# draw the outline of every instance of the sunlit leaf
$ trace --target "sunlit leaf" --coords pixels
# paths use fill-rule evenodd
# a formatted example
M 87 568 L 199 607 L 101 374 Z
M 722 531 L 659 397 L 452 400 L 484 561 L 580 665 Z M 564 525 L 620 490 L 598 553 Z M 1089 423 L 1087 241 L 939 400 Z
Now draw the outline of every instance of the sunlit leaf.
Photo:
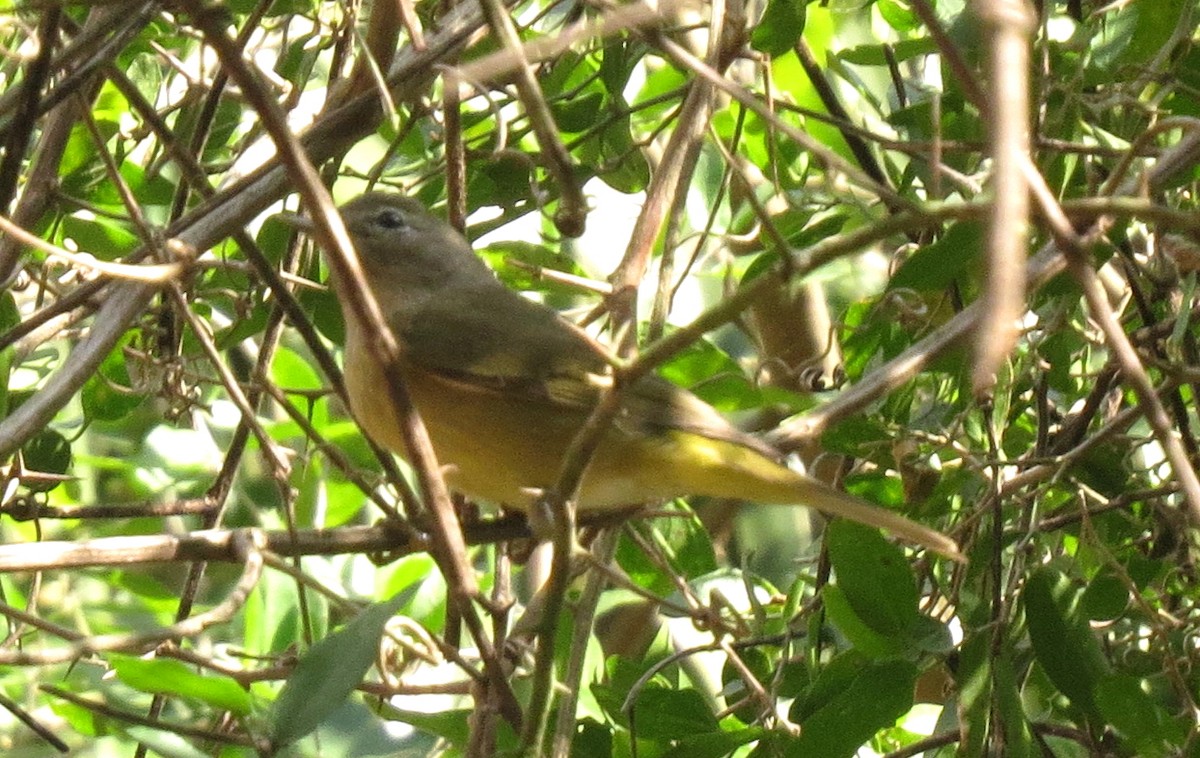
M 275 703 L 272 718 L 271 738 L 274 744 L 281 746 L 294 742 L 310 732 L 339 707 L 361 681 L 378 654 L 380 637 L 387 621 L 404 602 L 398 595 L 390 601 L 370 606 L 343 628 L 329 635 L 310 648 L 300 659 Z

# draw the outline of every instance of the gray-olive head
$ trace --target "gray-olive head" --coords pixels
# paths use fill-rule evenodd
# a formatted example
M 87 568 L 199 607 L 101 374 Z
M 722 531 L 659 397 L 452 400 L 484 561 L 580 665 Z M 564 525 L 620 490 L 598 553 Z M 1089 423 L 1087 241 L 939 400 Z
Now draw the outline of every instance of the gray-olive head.
M 412 299 L 432 295 L 446 288 L 466 287 L 472 284 L 495 283 L 495 279 L 485 264 L 476 256 L 467 240 L 449 224 L 433 215 L 417 200 L 395 193 L 369 192 L 341 205 L 339 209 L 368 281 L 378 295 L 396 293 Z M 298 223 L 296 217 L 283 217 L 285 221 L 306 230 L 311 228 L 311 222 Z

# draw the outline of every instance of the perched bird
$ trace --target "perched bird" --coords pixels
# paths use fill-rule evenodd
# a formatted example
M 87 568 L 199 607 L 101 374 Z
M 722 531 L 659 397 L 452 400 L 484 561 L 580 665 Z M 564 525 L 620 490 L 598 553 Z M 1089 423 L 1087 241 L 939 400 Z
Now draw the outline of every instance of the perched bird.
M 563 455 L 602 394 L 610 363 L 596 343 L 550 308 L 520 296 L 500 283 L 462 235 L 415 200 L 398 194 L 371 192 L 339 208 L 368 283 L 400 347 L 403 378 L 429 434 L 449 487 L 468 496 L 527 511 L 541 492 L 555 484 Z M 954 542 L 941 533 L 818 482 L 783 465 L 779 451 L 737 428 L 694 394 L 652 374 L 622 388 L 621 407 L 590 461 L 575 499 L 579 512 L 627 507 L 685 495 L 703 495 L 769 504 L 800 504 L 875 527 L 949 557 L 962 558 Z M 372 352 L 364 327 L 346 307 L 347 294 L 335 279 L 334 286 L 346 317 L 345 374 L 352 412 L 366 433 L 376 442 L 403 456 L 405 447 L 380 362 Z

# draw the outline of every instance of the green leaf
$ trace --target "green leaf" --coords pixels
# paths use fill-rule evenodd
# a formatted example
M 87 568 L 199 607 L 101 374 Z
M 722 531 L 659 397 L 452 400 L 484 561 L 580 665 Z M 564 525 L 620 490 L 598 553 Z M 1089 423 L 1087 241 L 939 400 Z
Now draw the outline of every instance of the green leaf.
M 1102 572 L 1093 578 L 1084 591 L 1081 599 L 1087 618 L 1094 621 L 1112 621 L 1120 617 L 1129 606 L 1130 600 L 1129 591 L 1124 581 L 1110 572 Z
M 953 636 L 949 627 L 936 619 L 923 614 L 919 614 L 913 627 L 909 633 L 913 650 L 944 657 L 952 654 L 956 646 Z
M 681 93 L 687 82 L 687 78 L 675 67 L 667 66 L 649 70 L 642 87 L 635 98 L 635 112 L 633 116 L 637 123 L 652 128 L 660 124 L 662 120 L 678 103 L 679 94 L 675 97 L 668 97 L 673 93 Z
M 405 615 L 436 633 L 444 622 L 447 601 L 445 580 L 432 557 L 425 553 L 416 553 L 399 559 L 377 575 L 375 595 L 385 597 L 400 593 L 410 600 L 402 608 Z
M 211 753 L 199 749 L 190 744 L 183 736 L 164 730 L 141 725 L 132 725 L 121 729 L 125 734 L 151 750 L 152 754 L 166 758 L 206 758 Z
M 851 684 L 870 661 L 860 651 L 850 650 L 839 654 L 810 676 L 810 685 L 798 695 L 789 713 L 793 721 L 800 721 L 809 717 L 832 701 Z
M 582 132 L 595 125 L 597 114 L 601 112 L 605 98 L 601 92 L 584 92 L 573 98 L 556 100 L 552 102 L 552 112 L 556 123 L 562 131 L 570 133 Z
M 689 513 L 687 517 L 664 519 L 656 523 L 650 535 L 656 544 L 659 551 L 671 561 L 672 568 L 689 577 L 702 577 L 717 571 L 720 565 L 716 558 L 712 539 L 699 519 Z
M 776 56 L 789 52 L 794 48 L 804 29 L 807 0 L 769 0 L 761 19 L 751 33 L 751 47 L 767 55 Z
M 723 412 L 731 412 L 762 407 L 763 403 L 763 391 L 755 385 L 733 358 L 710 341 L 701 338 L 678 353 L 659 369 L 659 374 L 676 384 L 690 390 L 699 397 Z
M 225 97 L 217 107 L 216 114 L 212 122 L 212 128 L 205 146 L 202 162 L 207 163 L 216 163 L 233 154 L 230 147 L 230 142 L 238 133 L 238 129 L 242 123 L 242 109 L 237 103 Z
M 628 726 L 630 722 L 630 714 L 625 708 L 631 692 L 635 687 L 667 687 L 669 683 L 665 671 L 661 669 L 646 682 L 641 681 L 654 660 L 650 655 L 644 660 L 635 660 L 629 657 L 619 656 L 612 656 L 605 662 L 605 677 L 591 685 L 593 695 L 611 721 L 622 726 Z
M 1034 739 L 1032 730 L 1021 701 L 1021 696 L 1010 650 L 1005 649 L 1001 655 L 995 657 L 993 664 L 995 704 L 1000 721 L 1004 728 L 1005 742 L 1005 756 L 1015 758 L 1031 758 L 1039 754 L 1034 748 Z
M 308 288 L 303 288 L 297 298 L 307 314 L 308 313 L 319 333 L 334 344 L 341 345 L 345 343 L 345 326 L 341 309 L 333 292 L 329 290 L 315 290 Z
M 114 260 L 134 250 L 139 244 L 139 238 L 124 225 L 105 218 L 84 219 L 77 216 L 69 215 L 62 218 L 62 228 L 63 236 L 74 241 L 80 254 L 89 254 L 101 260 Z
M 265 327 L 269 314 L 269 308 L 263 303 L 255 303 L 246 315 L 235 320 L 227 327 L 219 330 L 214 336 L 219 349 L 224 350 L 236 349 L 237 344 L 247 339 L 252 339 L 261 333 Z
M 306 72 L 310 71 L 319 58 L 319 45 L 313 41 L 321 39 L 319 34 L 310 34 L 298 35 L 282 48 L 274 67 L 275 72 L 282 78 L 295 82 L 302 78 Z M 289 3 L 277 0 L 271 4 L 272 16 L 283 9 Z
M 869 66 L 888 66 L 888 59 L 882 44 L 868 44 L 850 48 L 838 53 L 838 57 L 850 64 Z M 889 46 L 896 62 L 903 62 L 921 56 L 937 52 L 937 43 L 929 37 L 919 39 L 903 40 Z
M 313 364 L 292 350 L 285 347 L 280 347 L 275 354 L 270 370 L 272 380 L 284 390 L 317 390 L 324 386 L 323 382 Z
M 718 722 L 709 705 L 697 690 L 691 689 L 675 689 L 659 686 L 648 686 L 633 699 L 633 711 L 631 715 L 631 730 L 641 739 L 672 741 L 699 734 L 718 732 Z
M 624 535 L 619 539 L 615 559 L 617 564 L 635 585 L 652 593 L 669 594 L 676 588 L 671 576 L 659 562 L 652 560 L 640 546 L 627 536 Z M 657 541 L 661 539 L 657 532 L 658 525 L 655 525 L 652 534 Z
M 847 639 L 856 650 L 871 658 L 883 658 L 900 656 L 904 650 L 903 642 L 894 636 L 880 634 L 865 623 L 854 611 L 841 588 L 834 584 L 829 584 L 822 590 L 822 597 L 828 618 Z
M 1081 608 L 1081 592 L 1067 576 L 1053 568 L 1045 566 L 1033 572 L 1026 581 L 1023 595 L 1029 634 L 1037 660 L 1053 684 L 1076 705 L 1093 714 L 1097 713 L 1093 694 L 1096 686 L 1108 672 L 1108 664 Z
M 455 745 L 466 745 L 471 711 L 453 710 L 436 713 L 419 713 L 397 709 L 386 703 L 365 703 L 357 699 L 347 699 L 323 721 L 317 731 L 288 751 L 288 755 L 328 758 L 359 758 L 363 756 L 399 756 L 415 758 L 437 754 L 438 741 L 446 740 Z M 395 728 L 388 721 L 406 723 L 420 731 L 416 734 Z
M 905 261 L 891 278 L 887 289 L 892 290 L 904 288 L 922 291 L 941 291 L 965 274 L 979 257 L 983 249 L 983 226 L 980 222 L 968 221 L 953 224 L 939 240 L 920 249 Z
M 721 758 L 736 754 L 737 748 L 762 739 L 771 733 L 760 727 L 748 727 L 731 731 L 720 731 L 715 733 L 697 734 L 686 736 L 676 741 L 672 748 L 661 754 L 663 758 Z
M 86 185 L 92 169 L 96 167 L 95 143 L 87 127 L 82 122 L 77 122 L 71 127 L 71 131 L 59 165 L 59 178 L 67 188 Z M 116 125 L 108 121 L 103 124 L 97 124 L 102 133 L 108 130 L 109 136 L 116 131 Z
M 1117 729 L 1138 755 L 1144 758 L 1155 758 L 1178 754 L 1176 748 L 1186 740 L 1187 728 L 1182 722 L 1173 720 L 1147 693 L 1143 681 L 1138 677 L 1127 674 L 1113 674 L 1103 678 L 1098 682 L 1094 693 L 1097 706 L 1107 721 Z
M 267 572 L 256 586 L 247 601 L 244 614 L 243 647 L 252 654 L 280 654 L 299 644 L 302 638 L 298 604 L 293 581 L 277 572 Z
M 1113 13 L 1107 14 L 1087 69 L 1088 84 L 1111 83 L 1116 68 L 1141 66 L 1158 54 L 1167 44 L 1179 23 L 1181 13 L 1189 4 L 1188 0 L 1159 0 L 1155 2 L 1140 2 L 1124 4 Z
M 771 220 L 782 237 L 792 249 L 799 250 L 820 242 L 841 232 L 848 221 L 848 216 L 841 213 L 833 213 L 814 219 L 812 213 L 788 210 L 773 216 Z M 774 269 L 780 260 L 779 252 L 767 236 L 763 234 L 760 238 L 769 254 L 760 256 L 747 267 L 740 281 L 744 284 Z M 760 223 L 751 215 L 741 219 L 746 224 L 743 233 L 750 231 Z
M 145 401 L 145 394 L 133 391 L 126 361 L 125 347 L 131 342 L 127 336 L 105 358 L 96 372 L 85 383 L 81 393 L 81 405 L 88 420 L 105 421 L 116 421 L 123 418 L 142 405 Z
M 349 697 L 376 659 L 386 623 L 404 603 L 404 596 L 398 595 L 387 602 L 375 604 L 366 609 L 345 626 L 316 643 L 301 657 L 275 702 L 271 720 L 271 742 L 278 747 L 294 742 L 314 730 Z
M 215 708 L 242 716 L 250 714 L 252 706 L 252 699 L 249 693 L 232 678 L 197 673 L 181 662 L 165 658 L 145 659 L 116 654 L 108 658 L 117 676 L 121 681 L 139 691 L 156 694 L 170 694 L 203 702 Z
M 919 18 L 912 10 L 908 3 L 897 0 L 876 0 L 875 5 L 881 16 L 893 29 L 899 32 L 908 32 L 917 28 L 920 24 Z M 905 40 L 899 43 L 912 42 L 912 40 Z
M 563 297 L 576 297 L 580 293 L 577 288 L 556 281 L 533 271 L 529 267 L 546 271 L 556 271 L 574 275 L 582 275 L 582 270 L 569 258 L 544 245 L 520 241 L 503 241 L 490 244 L 477 252 L 509 288 L 524 291 L 537 291 L 551 293 Z M 514 261 L 523 264 L 515 266 Z
M 21 449 L 26 470 L 35 472 L 60 476 L 66 475 L 72 464 L 72 448 L 63 435 L 51 429 L 44 429 L 29 440 Z M 33 492 L 47 492 L 59 486 L 60 482 L 53 480 L 24 480 L 24 484 Z
M 914 685 L 918 671 L 913 664 L 898 660 L 867 662 L 844 653 L 829 664 L 812 687 L 832 694 L 816 707 L 805 711 L 803 718 L 798 718 L 796 711 L 800 701 L 793 707 L 792 719 L 801 723 L 800 737 L 788 746 L 785 755 L 797 758 L 812 756 L 835 758 L 852 756 L 881 729 L 891 726 L 912 707 Z
M 574 758 L 611 758 L 613 746 L 613 731 L 610 727 L 591 718 L 586 718 L 578 721 L 571 744 L 570 755 Z
M 120 165 L 119 172 L 139 202 L 144 206 L 143 211 L 150 210 L 145 206 L 164 206 L 169 204 L 176 189 L 176 185 L 160 173 L 148 171 L 145 167 L 133 162 L 125 162 Z M 123 208 L 123 199 L 115 183 L 101 183 L 90 198 L 95 205 L 106 206 L 115 211 Z
M 775 170 L 787 167 L 794 173 L 789 182 L 792 188 L 799 189 L 812 177 L 811 171 L 821 171 L 808 160 L 796 141 L 778 139 L 774 128 L 756 116 L 746 119 L 746 135 L 750 136 L 757 132 L 764 140 L 762 144 L 763 156 L 759 165 Z M 784 96 L 793 98 L 796 106 L 820 113 L 826 112 L 826 105 L 796 55 L 782 55 L 771 58 L 771 68 L 774 84 Z M 828 56 L 829 11 L 821 4 L 809 4 L 807 14 L 804 36 L 812 49 L 814 57 L 819 61 Z M 802 128 L 812 137 L 847 160 L 856 161 L 840 129 L 822 119 L 805 119 Z M 783 173 L 780 178 L 788 178 Z
M 574 51 L 568 50 L 548 64 L 539 77 L 539 82 L 548 99 L 552 100 L 559 99 L 564 95 L 587 90 L 601 73 L 602 61 L 598 61 L 595 55 L 585 55 Z
M 533 164 L 523 156 L 507 150 L 496 154 L 487 159 L 472 162 L 468 185 L 468 191 L 473 203 L 480 205 L 494 205 L 502 207 L 511 207 L 526 199 L 530 192 Z
M 469 736 L 469 721 L 473 710 L 454 709 L 430 713 L 406 710 L 388 706 L 383 712 L 390 720 L 406 723 L 420 730 L 457 744 L 465 743 Z
M 600 147 L 600 160 L 604 168 L 599 175 L 604 182 L 617 191 L 626 194 L 632 194 L 643 191 L 649 183 L 650 167 L 644 155 L 634 142 L 631 132 L 631 118 L 627 115 L 622 115 L 608 123 L 601 134 Z
M 11 374 L 13 367 L 15 355 L 15 348 L 10 345 L 0 350 L 0 419 L 6 418 L 10 410 L 10 394 L 9 390 Z M 22 320 L 11 291 L 6 290 L 0 294 L 0 333 L 6 333 Z
M 891 430 L 878 418 L 855 415 L 841 421 L 824 433 L 821 438 L 822 448 L 828 451 L 851 454 L 869 447 L 877 447 L 892 440 Z
M 829 524 L 827 539 L 830 560 L 836 574 L 836 586 L 843 593 L 848 604 L 867 627 L 885 637 L 901 637 L 911 630 L 918 617 L 918 596 L 915 579 L 902 550 L 884 539 L 877 530 L 844 519 Z
M 624 102 L 623 94 L 633 72 L 644 63 L 643 58 L 646 51 L 646 45 L 626 37 L 615 36 L 604 43 L 599 69 L 600 78 L 605 89 L 614 102 Z

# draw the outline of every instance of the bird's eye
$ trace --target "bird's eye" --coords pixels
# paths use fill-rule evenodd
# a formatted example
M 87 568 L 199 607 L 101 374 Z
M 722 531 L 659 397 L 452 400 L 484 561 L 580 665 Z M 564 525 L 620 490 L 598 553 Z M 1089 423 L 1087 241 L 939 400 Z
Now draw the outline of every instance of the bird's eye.
M 377 215 L 376 220 L 379 226 L 385 229 L 391 230 L 395 230 L 407 228 L 408 224 L 403 213 L 396 209 L 392 208 L 388 208 L 383 210 Z

